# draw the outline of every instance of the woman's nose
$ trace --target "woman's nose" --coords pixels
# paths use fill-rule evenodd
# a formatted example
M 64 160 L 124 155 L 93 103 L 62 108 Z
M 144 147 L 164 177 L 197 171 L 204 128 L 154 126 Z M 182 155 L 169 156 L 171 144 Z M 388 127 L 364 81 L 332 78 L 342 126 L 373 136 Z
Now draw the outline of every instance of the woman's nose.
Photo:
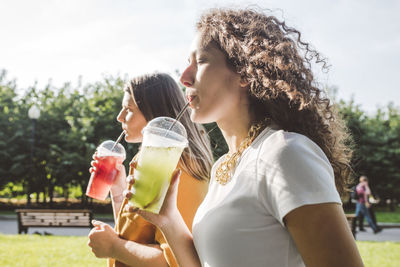
M 180 80 L 181 84 L 186 87 L 189 87 L 193 86 L 194 81 L 194 77 L 193 68 L 192 64 L 185 69 L 181 75 Z
M 118 115 L 117 117 L 117 121 L 121 123 L 123 123 L 125 121 L 124 110 L 121 110 Z

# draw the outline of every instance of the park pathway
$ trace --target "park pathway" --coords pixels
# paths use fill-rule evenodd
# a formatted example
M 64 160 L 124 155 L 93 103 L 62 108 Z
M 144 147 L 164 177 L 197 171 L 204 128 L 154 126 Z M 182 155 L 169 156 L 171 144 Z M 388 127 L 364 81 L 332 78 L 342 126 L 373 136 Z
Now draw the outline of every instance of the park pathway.
M 383 242 L 385 241 L 400 242 L 400 225 L 396 228 L 386 228 L 381 232 L 377 234 L 373 234 L 372 230 L 367 227 L 365 232 L 357 232 L 357 240 L 364 241 L 374 241 Z M 28 234 L 32 234 L 36 232 L 41 233 L 39 234 L 49 233 L 53 235 L 72 236 L 87 236 L 90 230 L 89 228 L 68 228 L 64 227 L 56 228 L 41 228 L 33 227 L 28 229 Z M 18 229 L 16 216 L 12 215 L 0 215 L 0 234 L 18 234 Z M 114 228 L 114 222 L 109 219 L 95 218 L 95 219 L 103 221 L 109 224 Z
M 32 234 L 36 232 L 41 234 L 48 233 L 53 235 L 70 236 L 85 236 L 89 234 L 90 228 L 86 227 L 79 228 L 57 227 L 56 228 L 50 227 L 29 227 L 28 230 L 28 234 Z M 0 215 L 0 234 L 18 234 L 18 224 L 16 216 L 12 215 Z M 114 228 L 114 221 L 110 219 L 106 219 L 98 218 L 95 215 L 95 219 L 102 221 L 109 224 Z

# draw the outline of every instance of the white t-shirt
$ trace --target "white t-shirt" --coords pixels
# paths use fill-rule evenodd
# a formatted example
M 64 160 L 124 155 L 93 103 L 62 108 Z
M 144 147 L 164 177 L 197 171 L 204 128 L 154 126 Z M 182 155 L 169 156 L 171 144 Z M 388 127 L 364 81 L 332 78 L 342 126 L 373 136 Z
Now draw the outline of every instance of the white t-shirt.
M 299 134 L 266 128 L 243 153 L 238 163 L 234 174 L 230 182 L 225 185 L 221 185 L 215 181 L 215 170 L 221 161 L 223 157 L 214 164 L 208 193 L 195 216 L 193 224 L 193 239 L 203 267 L 256 267 L 260 266 L 277 267 L 293 267 L 304 266 L 303 260 L 283 222 L 284 216 L 294 209 L 304 205 L 333 202 L 341 204 L 340 197 L 335 187 L 333 170 L 326 156 L 318 146 L 308 138 Z

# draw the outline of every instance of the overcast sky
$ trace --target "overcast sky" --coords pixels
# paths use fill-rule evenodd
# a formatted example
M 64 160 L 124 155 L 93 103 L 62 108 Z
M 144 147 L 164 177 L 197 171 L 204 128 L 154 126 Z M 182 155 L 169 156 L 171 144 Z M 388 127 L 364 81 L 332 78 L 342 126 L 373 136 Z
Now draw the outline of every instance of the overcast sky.
M 50 0 L 0 0 L 0 69 L 8 70 L 8 78 L 17 80 L 18 87 L 23 88 L 33 85 L 36 80 L 39 86 L 44 86 L 51 77 L 54 86 L 59 86 L 66 82 L 77 83 L 78 77 L 82 75 L 83 84 L 100 80 L 103 75 L 127 75 L 131 77 L 148 72 L 161 71 L 173 74 L 177 68 L 181 72 L 186 65 L 189 47 L 195 32 L 194 24 L 203 10 L 211 7 L 224 6 L 246 6 L 254 3 L 263 8 L 273 9 L 275 15 L 286 20 L 289 25 L 299 29 L 302 33 L 305 40 L 310 42 L 315 48 L 328 58 L 331 66 L 329 74 L 320 77 L 320 81 L 329 86 L 337 86 L 339 90 L 339 97 L 348 100 L 353 95 L 356 103 L 360 104 L 364 110 L 372 112 L 379 106 L 385 106 L 390 100 L 400 107 L 400 89 L 397 81 L 400 75 L 400 0 L 284 0 L 242 1 L 208 0 L 155 0 L 70 0 L 66 1 Z

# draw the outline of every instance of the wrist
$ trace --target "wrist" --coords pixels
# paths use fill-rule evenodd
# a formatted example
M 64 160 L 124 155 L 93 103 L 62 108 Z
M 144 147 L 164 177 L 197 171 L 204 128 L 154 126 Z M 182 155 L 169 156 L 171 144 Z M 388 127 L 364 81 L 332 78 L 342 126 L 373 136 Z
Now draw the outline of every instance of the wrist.
M 121 241 L 123 241 L 122 239 L 117 236 L 111 240 L 110 250 L 109 254 L 110 254 L 109 258 L 114 258 L 114 259 L 118 258 L 118 253 L 119 249 L 118 249 L 120 245 Z
M 118 169 L 118 173 L 113 182 L 111 187 L 111 191 L 119 190 L 123 191 L 127 186 L 126 179 L 126 173 L 123 165 L 120 165 L 122 166 L 116 169 Z
M 113 202 L 122 202 L 124 198 L 124 195 L 122 194 L 115 195 L 111 194 L 111 198 Z
M 181 215 L 177 209 L 176 212 L 171 213 L 168 217 L 165 218 L 162 223 L 158 226 L 162 232 L 168 235 L 168 233 L 174 233 L 176 229 L 182 226 L 182 222 L 185 227 L 186 225 Z
M 124 185 L 115 184 L 111 186 L 110 190 L 110 194 L 112 198 L 115 197 L 119 197 L 117 196 L 123 195 L 123 191 L 126 189 L 126 185 L 124 188 Z

